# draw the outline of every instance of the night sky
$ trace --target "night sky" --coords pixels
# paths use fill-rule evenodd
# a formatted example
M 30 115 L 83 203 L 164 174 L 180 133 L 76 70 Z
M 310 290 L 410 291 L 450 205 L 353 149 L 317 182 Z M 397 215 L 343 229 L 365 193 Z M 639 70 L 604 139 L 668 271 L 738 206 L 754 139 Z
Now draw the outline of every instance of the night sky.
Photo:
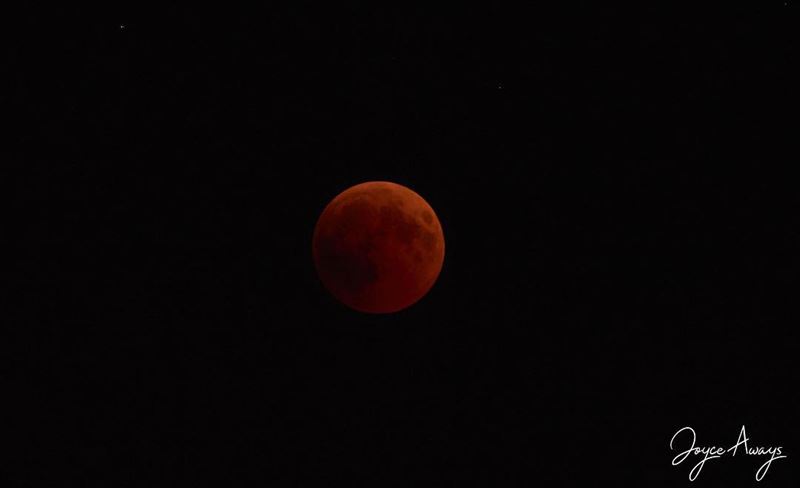
M 71 6 L 11 18 L 22 33 L 4 44 L 3 102 L 14 123 L 3 150 L 13 204 L 2 242 L 11 243 L 5 274 L 2 385 L 6 414 L 2 436 L 14 452 L 0 462 L 3 487 L 342 486 L 394 487 L 631 486 L 753 486 L 762 457 L 740 455 L 707 462 L 696 482 L 689 483 L 690 461 L 673 468 L 669 440 L 680 427 L 693 426 L 701 446 L 733 446 L 743 424 L 755 446 L 785 446 L 760 485 L 798 487 L 800 450 L 797 311 L 798 257 L 797 181 L 787 170 L 797 163 L 798 9 L 796 2 L 764 1 L 745 7 L 669 15 L 656 5 L 615 12 L 575 4 L 558 9 L 392 7 L 303 9 L 287 5 L 133 8 L 78 12 Z M 388 180 L 410 187 L 436 209 L 447 246 L 442 272 L 430 293 L 411 308 L 389 315 L 361 314 L 342 305 L 320 284 L 310 255 L 313 227 L 326 204 L 343 189 L 368 180 Z

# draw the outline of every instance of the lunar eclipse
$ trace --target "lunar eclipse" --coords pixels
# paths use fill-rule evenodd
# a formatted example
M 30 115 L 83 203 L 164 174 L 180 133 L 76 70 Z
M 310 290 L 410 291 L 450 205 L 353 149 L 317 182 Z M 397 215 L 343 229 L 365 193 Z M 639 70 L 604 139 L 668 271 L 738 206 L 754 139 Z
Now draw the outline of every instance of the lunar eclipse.
M 405 186 L 385 181 L 374 181 L 355 185 L 336 196 L 324 209 L 315 227 L 312 245 L 313 258 L 319 276 L 326 289 L 344 304 L 358 311 L 370 313 L 391 313 L 407 308 L 426 295 L 435 282 L 441 270 L 444 258 L 444 238 L 441 225 L 434 211 L 422 197 Z

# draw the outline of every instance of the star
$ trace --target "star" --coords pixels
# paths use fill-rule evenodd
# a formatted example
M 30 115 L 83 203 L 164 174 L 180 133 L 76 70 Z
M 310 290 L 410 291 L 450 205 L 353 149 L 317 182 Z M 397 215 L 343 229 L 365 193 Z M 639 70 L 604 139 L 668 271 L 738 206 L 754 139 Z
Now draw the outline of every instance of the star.
M 119 27 L 120 30 L 124 30 L 126 27 L 124 24 L 120 24 Z

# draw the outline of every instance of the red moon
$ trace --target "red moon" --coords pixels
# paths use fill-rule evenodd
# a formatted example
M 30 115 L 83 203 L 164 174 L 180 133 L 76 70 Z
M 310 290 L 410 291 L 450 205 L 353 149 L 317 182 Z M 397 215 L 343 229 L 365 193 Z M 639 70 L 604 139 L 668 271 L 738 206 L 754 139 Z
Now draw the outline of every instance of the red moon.
M 355 185 L 336 196 L 323 211 L 315 227 L 312 246 L 314 263 L 323 285 L 339 300 L 355 310 L 370 313 L 392 313 L 408 307 L 416 302 L 430 290 L 440 273 L 444 258 L 444 240 L 442 228 L 434 211 L 423 198 L 408 188 L 391 182 L 375 181 Z

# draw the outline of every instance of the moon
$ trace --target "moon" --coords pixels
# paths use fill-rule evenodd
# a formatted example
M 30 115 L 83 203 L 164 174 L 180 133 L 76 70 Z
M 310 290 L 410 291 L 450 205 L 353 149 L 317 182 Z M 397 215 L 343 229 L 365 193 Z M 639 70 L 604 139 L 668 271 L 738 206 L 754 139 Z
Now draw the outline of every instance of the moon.
M 312 245 L 314 263 L 321 281 L 326 289 L 340 301 L 353 309 L 368 313 L 392 313 L 409 307 L 426 295 L 437 279 L 442 267 L 445 249 L 443 231 L 436 213 L 422 197 L 407 187 L 387 181 L 371 181 L 352 186 L 335 197 L 324 209 L 315 227 Z

